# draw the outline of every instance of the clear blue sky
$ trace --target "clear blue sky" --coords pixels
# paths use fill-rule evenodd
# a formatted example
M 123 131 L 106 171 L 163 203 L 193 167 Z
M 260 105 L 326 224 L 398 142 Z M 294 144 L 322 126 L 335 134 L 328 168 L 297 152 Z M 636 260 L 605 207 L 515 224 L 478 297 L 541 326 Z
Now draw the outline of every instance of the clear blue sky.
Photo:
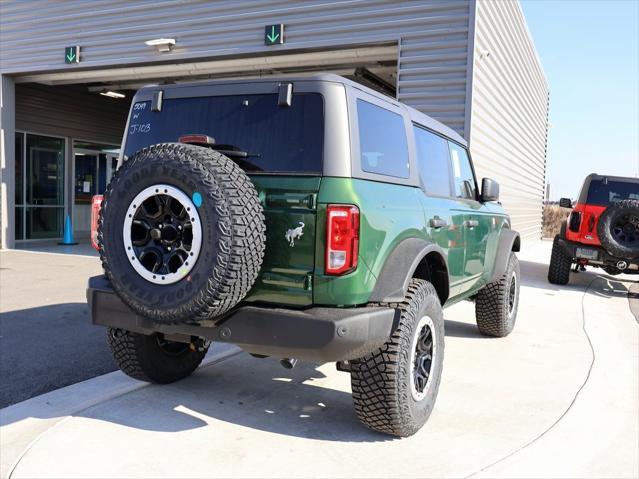
M 551 199 L 557 199 L 561 196 L 576 197 L 584 176 L 592 172 L 612 175 L 637 176 L 639 168 L 639 0 L 521 0 L 522 7 L 544 69 L 550 87 L 550 119 L 547 178 L 551 185 Z

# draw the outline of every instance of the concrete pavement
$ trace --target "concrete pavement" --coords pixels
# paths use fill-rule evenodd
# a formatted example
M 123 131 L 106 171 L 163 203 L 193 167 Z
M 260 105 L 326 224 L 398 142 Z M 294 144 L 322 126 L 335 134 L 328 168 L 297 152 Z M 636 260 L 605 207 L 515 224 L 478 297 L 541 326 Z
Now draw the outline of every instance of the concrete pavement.
M 233 351 L 221 351 L 213 364 L 201 368 L 190 378 L 168 386 L 150 386 L 125 378 L 118 371 L 0 410 L 1 473 L 4 478 L 13 465 L 12 478 L 43 477 L 346 477 L 637 477 L 639 468 L 638 326 L 630 310 L 626 293 L 634 277 L 598 275 L 594 272 L 572 274 L 570 286 L 551 286 L 545 280 L 550 243 L 545 242 L 521 254 L 523 284 L 518 322 L 513 335 L 503 339 L 484 339 L 475 330 L 472 303 L 462 303 L 445 311 L 447 343 L 442 385 L 433 415 L 425 428 L 412 438 L 399 440 L 369 431 L 360 426 L 353 414 L 348 374 L 336 372 L 333 365 L 302 364 L 291 371 L 283 370 L 274 359 L 259 360 L 242 353 L 222 360 Z

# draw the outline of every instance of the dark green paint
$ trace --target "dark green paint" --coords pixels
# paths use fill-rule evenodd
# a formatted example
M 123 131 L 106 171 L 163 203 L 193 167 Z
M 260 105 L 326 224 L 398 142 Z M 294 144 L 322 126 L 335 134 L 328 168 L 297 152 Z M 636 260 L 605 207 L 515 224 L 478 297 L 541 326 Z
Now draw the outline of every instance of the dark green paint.
M 484 285 L 491 274 L 500 231 L 508 222 L 500 206 L 456 199 L 427 197 L 419 188 L 359 179 L 339 178 L 264 176 L 255 175 L 251 177 L 258 190 L 265 211 L 267 230 L 267 246 L 262 272 L 247 300 L 288 305 L 306 306 L 312 304 L 350 306 L 364 304 L 368 301 L 387 258 L 400 242 L 409 238 L 421 238 L 438 244 L 447 254 L 451 287 L 449 305 L 469 296 Z M 359 207 L 361 216 L 359 258 L 358 268 L 352 273 L 337 277 L 324 275 L 326 206 L 331 203 L 352 204 Z M 291 247 L 285 237 L 287 230 L 297 227 L 301 220 L 304 224 L 303 234 Z M 430 228 L 429 221 L 434 217 L 445 219 L 449 226 L 441 229 Z M 466 225 L 466 221 L 477 221 L 477 226 L 469 229 Z

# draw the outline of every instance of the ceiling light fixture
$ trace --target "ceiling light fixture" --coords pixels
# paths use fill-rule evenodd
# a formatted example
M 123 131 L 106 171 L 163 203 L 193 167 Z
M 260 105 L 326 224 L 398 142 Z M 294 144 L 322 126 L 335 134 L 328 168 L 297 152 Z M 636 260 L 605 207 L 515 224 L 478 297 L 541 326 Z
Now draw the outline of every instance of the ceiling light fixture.
M 172 46 L 174 46 L 176 42 L 174 38 L 159 38 L 157 39 L 149 40 L 144 43 L 148 46 L 155 46 L 159 52 L 169 52 Z
M 125 98 L 126 94 L 125 96 L 124 94 L 112 91 L 103 91 L 105 92 L 100 92 L 100 95 L 106 96 L 112 98 L 120 99 Z

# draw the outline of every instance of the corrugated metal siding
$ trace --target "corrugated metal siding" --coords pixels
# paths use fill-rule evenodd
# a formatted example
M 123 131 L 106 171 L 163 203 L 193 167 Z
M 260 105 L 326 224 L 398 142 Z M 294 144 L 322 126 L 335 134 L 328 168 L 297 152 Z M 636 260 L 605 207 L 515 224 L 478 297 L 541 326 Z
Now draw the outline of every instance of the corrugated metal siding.
M 449 1 L 440 0 L 392 1 L 355 0 L 335 1 L 263 1 L 235 0 L 210 2 L 198 1 L 161 1 L 151 0 L 95 2 L 81 0 L 60 2 L 7 0 L 0 3 L 1 28 L 0 33 L 0 66 L 3 72 L 20 73 L 136 65 L 160 61 L 188 61 L 258 54 L 394 42 L 400 42 L 398 98 L 463 133 L 466 95 L 469 12 L 472 4 L 469 0 Z M 286 44 L 276 47 L 266 47 L 263 43 L 264 26 L 273 23 L 286 23 Z M 157 37 L 174 37 L 178 42 L 170 54 L 159 54 L 143 42 Z M 82 45 L 82 62 L 77 65 L 64 65 L 64 46 Z
M 513 228 L 519 231 L 523 238 L 540 238 L 545 181 L 549 90 L 519 4 L 511 0 L 483 0 L 476 3 L 476 18 L 470 125 L 470 144 L 478 175 L 492 177 L 500 181 L 502 202 L 512 218 Z
M 129 101 L 112 99 L 88 93 L 86 88 L 77 86 L 60 86 L 54 87 L 37 84 L 20 84 L 15 87 L 16 97 L 15 129 L 26 131 L 119 145 L 121 141 L 128 113 Z

